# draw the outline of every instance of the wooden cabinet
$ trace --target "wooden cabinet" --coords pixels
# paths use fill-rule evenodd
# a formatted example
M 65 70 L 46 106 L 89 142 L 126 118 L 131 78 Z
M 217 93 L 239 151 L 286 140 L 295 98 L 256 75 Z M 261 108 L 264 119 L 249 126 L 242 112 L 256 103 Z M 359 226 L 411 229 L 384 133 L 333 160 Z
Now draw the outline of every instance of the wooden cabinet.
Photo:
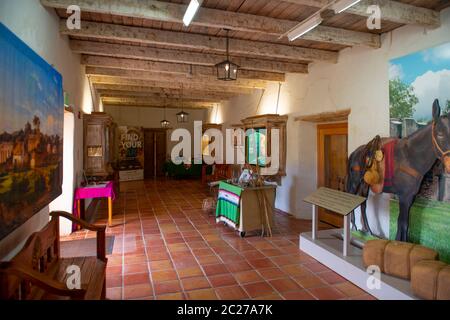
M 115 161 L 115 129 L 116 127 L 111 116 L 105 113 L 98 112 L 84 115 L 84 169 L 86 176 L 101 179 L 105 179 L 113 174 L 114 172 L 112 165 Z
M 287 123 L 288 117 L 287 115 L 283 116 L 275 114 L 265 114 L 267 115 L 262 115 L 250 117 L 240 121 L 243 123 L 241 127 L 246 131 L 250 129 L 260 130 L 262 132 L 266 132 L 260 136 L 263 140 L 264 147 L 267 148 L 265 154 L 270 157 L 271 155 L 271 138 L 273 129 L 279 129 L 279 168 L 277 176 L 278 177 L 286 176 L 286 151 L 287 147 L 286 143 L 287 139 Z M 256 165 L 252 159 L 249 159 L 249 151 L 248 134 L 246 140 L 246 162 L 252 164 Z M 259 163 L 260 166 L 264 166 L 264 163 Z

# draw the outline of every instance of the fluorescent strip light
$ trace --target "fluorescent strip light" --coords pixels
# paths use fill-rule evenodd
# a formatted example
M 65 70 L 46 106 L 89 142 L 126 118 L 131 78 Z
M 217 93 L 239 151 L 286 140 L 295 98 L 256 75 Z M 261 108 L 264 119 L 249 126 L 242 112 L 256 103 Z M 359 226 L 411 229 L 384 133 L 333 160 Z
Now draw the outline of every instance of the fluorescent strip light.
M 191 0 L 189 5 L 187 9 L 183 18 L 183 22 L 186 27 L 189 26 L 198 10 L 201 5 L 203 1 L 204 0 Z
M 353 6 L 360 2 L 362 0 L 339 0 L 341 1 L 337 1 L 332 7 L 333 11 L 334 9 L 335 14 L 341 13 Z
M 320 15 L 316 15 L 301 23 L 287 34 L 289 41 L 293 41 L 307 33 L 315 28 L 322 23 L 323 20 Z

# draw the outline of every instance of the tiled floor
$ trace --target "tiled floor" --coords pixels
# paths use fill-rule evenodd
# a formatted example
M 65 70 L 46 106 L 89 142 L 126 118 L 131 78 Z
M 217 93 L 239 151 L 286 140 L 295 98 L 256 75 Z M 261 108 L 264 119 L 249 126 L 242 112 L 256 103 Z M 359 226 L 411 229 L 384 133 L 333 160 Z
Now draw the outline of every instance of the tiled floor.
M 215 223 L 215 219 L 202 211 L 202 200 L 209 195 L 209 190 L 196 181 L 152 180 L 150 181 L 121 183 L 121 195 L 114 205 L 114 226 L 106 232 L 115 235 L 113 254 L 109 256 L 107 271 L 107 297 L 113 299 L 374 299 L 372 297 L 298 249 L 299 233 L 310 229 L 310 222 L 293 218 L 281 213 L 276 214 L 276 224 L 273 237 L 249 236 L 243 239 L 228 227 Z M 95 236 L 92 232 L 82 231 L 72 235 L 69 239 Z M 106 204 L 101 204 L 101 216 L 106 217 Z M 98 223 L 105 223 L 107 219 L 101 219 Z

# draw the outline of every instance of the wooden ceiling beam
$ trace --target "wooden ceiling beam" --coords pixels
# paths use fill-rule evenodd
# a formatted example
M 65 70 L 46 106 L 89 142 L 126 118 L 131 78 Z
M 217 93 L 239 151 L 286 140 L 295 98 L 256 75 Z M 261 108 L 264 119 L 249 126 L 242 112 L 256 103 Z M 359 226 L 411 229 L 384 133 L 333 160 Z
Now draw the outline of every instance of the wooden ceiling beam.
M 194 101 L 219 102 L 223 100 L 227 100 L 231 98 L 231 95 L 226 96 L 224 95 L 210 94 L 206 93 L 198 94 L 194 94 L 187 92 L 183 94 L 179 93 L 163 93 L 141 92 L 129 91 L 107 90 L 97 90 L 98 94 L 102 97 L 117 97 L 126 98 L 130 97 L 149 98 L 172 99 L 184 99 Z
M 118 0 L 77 0 L 77 4 L 80 8 L 82 12 L 89 12 L 134 18 L 139 18 L 167 22 L 183 23 L 183 17 L 187 7 L 186 5 L 159 1 L 154 1 L 130 0 L 126 1 Z M 199 26 L 240 31 L 266 34 L 278 37 L 294 27 L 298 23 L 295 21 L 285 20 L 268 17 L 207 8 L 203 7 L 198 10 L 195 18 L 191 24 Z M 323 26 L 320 26 L 305 35 L 302 39 L 349 46 L 359 45 L 376 48 L 380 47 L 380 37 L 373 34 Z M 40 0 L 44 6 L 59 9 L 65 9 L 74 2 L 72 0 Z
M 172 47 L 185 48 L 190 48 L 222 53 L 226 53 L 226 39 L 222 37 L 218 37 L 182 32 L 160 30 L 149 28 L 133 27 L 111 24 L 91 22 L 82 22 L 82 29 L 69 29 L 66 24 L 66 20 L 60 20 L 60 30 L 62 34 L 71 36 L 84 37 L 108 40 L 124 41 L 136 43 L 154 44 Z M 230 55 L 238 55 L 264 57 L 268 59 L 286 59 L 298 61 L 323 61 L 332 63 L 336 63 L 338 59 L 338 53 L 333 51 L 306 48 L 288 45 L 270 43 L 246 40 L 232 39 L 230 42 Z
M 255 91 L 250 88 L 246 88 L 229 85 L 224 85 L 208 83 L 198 83 L 175 81 L 149 80 L 117 77 L 97 75 L 90 75 L 89 79 L 97 88 L 99 84 L 122 86 L 136 86 L 141 87 L 174 89 L 183 91 L 199 90 L 209 92 L 220 92 L 238 94 L 251 94 Z
M 113 44 L 91 41 L 75 40 L 71 40 L 70 44 L 72 51 L 81 54 L 98 55 L 114 57 L 147 60 L 163 62 L 183 63 L 184 64 L 194 65 L 213 66 L 225 60 L 226 55 L 209 54 L 177 50 L 155 48 L 129 45 Z M 279 62 L 272 60 L 257 59 L 233 56 L 233 62 L 239 65 L 241 69 L 249 70 L 273 72 L 288 73 L 308 73 L 308 65 L 304 64 L 284 62 Z
M 94 84 L 95 89 L 100 93 L 113 93 L 118 95 L 123 94 L 128 94 L 130 93 L 138 95 L 140 94 L 145 95 L 156 95 L 162 97 L 204 97 L 218 99 L 228 99 L 233 97 L 237 94 L 232 93 L 228 93 L 219 91 L 195 90 L 194 89 L 186 90 L 167 88 L 152 87 L 138 86 L 114 85 L 108 84 Z
M 213 67 L 164 62 L 159 62 L 122 58 L 87 55 L 82 55 L 81 64 L 89 66 L 94 66 L 130 70 L 136 70 L 157 72 L 166 73 L 172 73 L 195 77 L 209 77 L 217 78 L 216 69 Z M 277 73 L 261 71 L 245 70 L 239 70 L 239 78 L 246 79 L 252 79 L 268 81 L 283 82 L 285 81 L 285 75 L 281 73 Z
M 432 28 L 436 28 L 440 26 L 440 15 L 437 11 L 412 5 L 390 0 L 362 0 L 362 1 L 346 10 L 345 13 L 357 15 L 363 17 L 369 17 L 368 7 L 372 5 L 379 5 L 381 12 L 381 16 L 382 20 L 403 24 L 419 25 Z M 329 0 L 284 0 L 282 1 L 319 8 L 322 8 L 332 1 Z
M 232 86 L 246 88 L 264 89 L 267 85 L 267 81 L 258 80 L 238 79 L 232 82 L 232 83 L 219 80 L 213 75 L 209 76 L 194 76 L 190 77 L 185 75 L 179 74 L 162 73 L 136 70 L 129 70 L 112 68 L 98 67 L 88 67 L 86 69 L 86 75 L 92 75 L 107 76 L 120 78 L 137 79 L 153 81 L 169 81 L 183 83 L 194 83 L 200 86 L 208 84 L 212 84 L 220 86 Z
M 162 107 L 178 109 L 206 109 L 214 107 L 216 104 L 216 102 L 209 102 L 189 101 L 178 99 L 161 99 L 153 98 L 149 99 L 145 98 L 133 98 L 111 97 L 103 97 L 101 102 L 105 105 L 133 106 Z

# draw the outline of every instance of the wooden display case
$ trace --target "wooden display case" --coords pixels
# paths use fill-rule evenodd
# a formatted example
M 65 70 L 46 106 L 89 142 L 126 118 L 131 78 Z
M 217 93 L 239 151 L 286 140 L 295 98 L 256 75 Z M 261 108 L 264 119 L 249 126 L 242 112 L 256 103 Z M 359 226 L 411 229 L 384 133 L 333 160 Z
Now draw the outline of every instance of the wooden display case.
M 265 129 L 267 134 L 266 135 L 266 140 L 267 154 L 270 158 L 271 154 L 271 130 L 278 129 L 280 134 L 279 155 L 280 153 L 279 166 L 277 177 L 286 176 L 286 151 L 287 147 L 286 143 L 287 139 L 287 124 L 288 116 L 284 114 L 284 116 L 276 114 L 268 114 L 264 115 L 260 115 L 251 117 L 241 120 L 242 124 L 240 126 L 245 132 L 249 129 Z M 246 161 L 248 164 L 248 148 L 246 148 Z
M 96 112 L 94 113 L 84 115 L 84 169 L 86 176 L 94 179 L 95 180 L 105 180 L 109 177 L 114 174 L 113 165 L 115 162 L 115 136 L 116 126 L 113 122 L 112 117 L 105 113 L 101 112 Z

